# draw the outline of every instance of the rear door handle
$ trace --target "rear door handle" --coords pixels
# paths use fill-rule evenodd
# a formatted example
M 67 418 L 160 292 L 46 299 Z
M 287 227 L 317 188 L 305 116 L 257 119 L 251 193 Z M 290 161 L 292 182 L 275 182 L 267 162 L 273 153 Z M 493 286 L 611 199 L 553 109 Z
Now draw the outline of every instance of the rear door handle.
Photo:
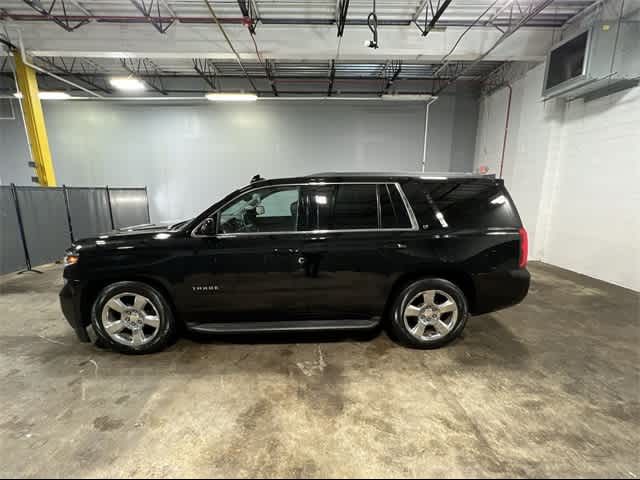
M 389 242 L 384 244 L 384 247 L 390 249 L 405 249 L 407 248 L 407 244 L 399 242 Z

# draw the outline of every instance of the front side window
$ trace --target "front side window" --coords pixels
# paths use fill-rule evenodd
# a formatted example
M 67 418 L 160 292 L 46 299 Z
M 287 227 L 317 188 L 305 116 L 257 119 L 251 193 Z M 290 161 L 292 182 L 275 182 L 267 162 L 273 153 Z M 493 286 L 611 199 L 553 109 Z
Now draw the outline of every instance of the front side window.
M 219 220 L 219 233 L 260 233 L 296 231 L 298 222 L 299 198 L 299 186 L 273 187 L 254 190 L 242 196 L 220 211 Z

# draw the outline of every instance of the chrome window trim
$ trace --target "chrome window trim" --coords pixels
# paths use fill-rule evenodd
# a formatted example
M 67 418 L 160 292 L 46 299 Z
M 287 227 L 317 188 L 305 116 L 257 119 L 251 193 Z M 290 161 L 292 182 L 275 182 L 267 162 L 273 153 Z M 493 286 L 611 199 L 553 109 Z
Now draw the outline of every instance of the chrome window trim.
M 365 182 L 316 182 L 296 183 L 262 186 L 258 186 L 242 193 L 227 202 L 193 228 L 191 232 L 191 237 L 196 238 L 232 238 L 242 236 L 291 235 L 302 234 L 354 233 L 363 232 L 377 232 L 410 231 L 419 231 L 418 224 L 414 213 L 399 183 L 397 182 L 377 182 L 373 181 Z M 395 185 L 401 197 L 410 220 L 412 226 L 408 228 L 343 229 L 321 230 L 292 231 L 272 232 L 250 232 L 226 233 L 211 235 L 200 235 L 195 233 L 204 223 L 207 219 L 214 215 L 218 215 L 221 211 L 237 199 L 256 190 L 285 187 L 296 187 L 327 185 L 361 185 L 361 184 L 384 185 Z
M 410 222 L 412 226 L 411 230 L 418 231 L 419 227 L 418 222 L 412 207 L 409 202 L 400 184 L 396 182 L 395 185 L 401 197 L 404 204 L 406 210 L 409 216 Z

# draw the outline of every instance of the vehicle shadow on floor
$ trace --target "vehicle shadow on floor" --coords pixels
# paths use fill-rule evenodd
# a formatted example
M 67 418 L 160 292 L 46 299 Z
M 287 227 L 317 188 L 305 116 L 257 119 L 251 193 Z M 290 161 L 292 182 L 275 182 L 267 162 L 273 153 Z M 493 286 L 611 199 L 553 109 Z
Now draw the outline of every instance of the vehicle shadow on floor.
M 492 365 L 510 369 L 527 369 L 532 355 L 531 349 L 524 339 L 517 336 L 517 325 L 512 328 L 507 326 L 507 321 L 500 319 L 496 314 L 488 314 L 470 318 L 463 334 L 450 345 L 451 349 L 457 363 L 461 365 L 488 366 Z
M 359 342 L 368 342 L 377 338 L 383 334 L 383 327 L 378 327 L 370 330 L 354 332 L 340 332 L 336 331 L 330 332 L 280 332 L 258 333 L 226 334 L 210 334 L 186 331 L 181 334 L 181 338 L 200 344 L 210 345 L 223 344 L 228 345 L 232 344 L 243 345 L 263 345 L 270 344 L 277 345 L 284 344 Z

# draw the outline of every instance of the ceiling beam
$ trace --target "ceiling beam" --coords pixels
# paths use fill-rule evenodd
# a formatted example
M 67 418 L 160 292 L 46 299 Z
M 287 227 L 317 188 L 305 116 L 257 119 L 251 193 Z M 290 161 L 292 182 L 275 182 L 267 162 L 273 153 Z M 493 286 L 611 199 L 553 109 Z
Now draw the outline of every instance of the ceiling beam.
M 427 36 L 430 31 L 437 26 L 437 24 L 441 17 L 445 12 L 447 8 L 453 0 L 445 0 L 441 5 L 439 0 L 438 2 L 437 9 L 434 13 L 433 11 L 431 19 L 427 24 L 429 10 L 427 8 L 425 15 L 425 27 L 423 28 L 417 23 L 417 19 L 414 21 L 422 33 L 422 36 Z M 430 6 L 432 7 L 431 1 L 429 1 Z
M 23 0 L 27 5 L 40 14 L 40 19 L 53 21 L 67 31 L 71 32 L 91 21 L 90 19 L 86 17 L 78 19 L 76 16 L 69 14 L 66 2 L 66 0 L 52 0 L 46 8 L 40 0 Z M 5 10 L 7 16 L 13 20 L 16 19 Z M 58 12 L 53 13 L 57 4 L 59 7 Z M 74 6 L 74 2 L 70 2 Z
M 175 16 L 169 16 L 169 17 L 162 15 L 161 8 L 161 0 L 129 0 L 143 15 L 146 20 L 154 26 L 158 32 L 163 34 L 174 24 L 176 20 Z

